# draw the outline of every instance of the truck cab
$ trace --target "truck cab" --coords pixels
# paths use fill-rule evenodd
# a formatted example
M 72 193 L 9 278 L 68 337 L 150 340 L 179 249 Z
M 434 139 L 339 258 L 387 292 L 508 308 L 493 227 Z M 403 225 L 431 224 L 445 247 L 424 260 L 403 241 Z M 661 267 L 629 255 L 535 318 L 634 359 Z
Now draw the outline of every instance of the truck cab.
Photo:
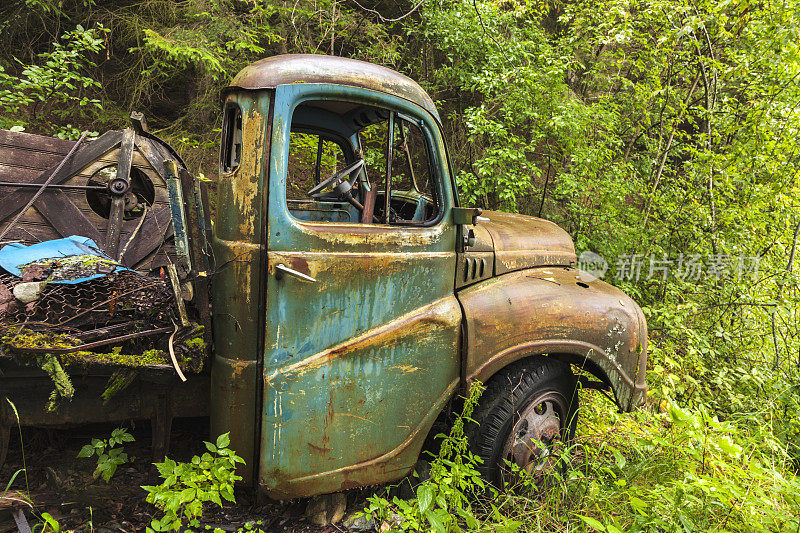
M 429 95 L 411 79 L 385 67 L 345 58 L 315 55 L 288 55 L 267 58 L 241 70 L 223 93 L 223 126 L 213 245 L 217 268 L 212 284 L 214 349 L 211 379 L 211 433 L 231 432 L 231 445 L 247 462 L 244 479 L 277 499 L 301 497 L 400 479 L 414 467 L 429 432 L 445 406 L 475 379 L 492 385 L 486 395 L 500 395 L 513 375 L 528 383 L 518 394 L 512 386 L 506 408 L 487 398 L 477 412 L 487 421 L 508 412 L 495 431 L 475 431 L 476 453 L 485 457 L 487 477 L 502 481 L 504 458 L 526 467 L 537 457 L 529 443 L 566 439 L 574 428 L 578 383 L 573 367 L 597 376 L 596 386 L 610 388 L 619 409 L 628 411 L 644 399 L 647 326 L 639 306 L 621 291 L 576 269 L 575 246 L 567 233 L 552 222 L 526 216 L 462 207 L 437 111 Z

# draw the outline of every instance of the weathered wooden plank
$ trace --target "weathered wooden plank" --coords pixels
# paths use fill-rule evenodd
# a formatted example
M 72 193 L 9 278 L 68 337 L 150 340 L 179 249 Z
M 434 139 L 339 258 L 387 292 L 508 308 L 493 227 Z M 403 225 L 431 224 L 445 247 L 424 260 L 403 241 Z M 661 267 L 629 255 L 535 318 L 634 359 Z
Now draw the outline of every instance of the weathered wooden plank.
M 122 229 L 124 210 L 124 196 L 119 194 L 118 191 L 111 197 L 111 206 L 106 235 L 105 250 L 108 255 L 114 259 L 117 259 L 120 246 L 120 236 Z M 109 188 L 113 188 L 116 182 L 123 182 L 127 184 L 123 190 L 127 190 L 130 180 L 130 172 L 135 148 L 134 143 L 136 135 L 133 129 L 129 128 L 124 130 L 118 157 L 118 164 L 116 168 L 116 175 Z
M 44 136 L 23 132 L 13 132 L 9 130 L 0 129 L 0 145 L 16 147 L 27 147 L 44 152 L 48 152 L 65 155 L 74 145 L 76 141 L 60 139 L 55 137 Z
M 118 131 L 109 131 L 85 146 L 81 147 L 53 178 L 51 183 L 56 184 L 61 183 L 113 148 L 120 141 L 122 133 Z M 16 190 L 8 195 L 4 195 L 4 199 L 0 206 L 0 222 L 22 208 L 36 191 L 36 188 L 27 190 Z M 52 170 L 48 169 L 30 182 L 44 184 L 49 178 Z
M 41 174 L 41 170 L 27 168 L 15 166 L 0 164 L 0 181 L 11 182 L 24 182 L 29 183 L 39 175 Z M 0 194 L 4 195 L 13 192 L 13 188 L 4 187 L 0 190 Z
M 122 261 L 123 265 L 128 267 L 133 268 L 147 256 L 159 247 L 163 245 L 163 242 L 172 234 L 171 219 L 171 212 L 169 206 L 159 206 L 152 209 L 148 214 L 135 240 L 129 247 L 124 256 Z
M 87 236 L 99 243 L 106 242 L 108 220 L 94 212 L 88 204 L 86 191 L 49 189 L 44 192 L 41 199 L 25 213 L 5 239 L 18 239 L 30 243 L 75 234 Z M 152 182 L 155 190 L 155 200 L 142 226 L 129 246 L 123 260 L 126 265 L 146 269 L 156 268 L 170 263 L 175 252 L 173 243 L 167 241 L 172 235 L 171 221 L 166 184 L 162 176 L 163 160 L 171 155 L 156 142 L 145 138 L 141 144 L 137 137 L 135 145 L 143 144 L 147 148 L 132 151 L 132 166 L 144 172 Z M 36 183 L 40 184 L 47 180 L 52 169 L 59 164 L 75 142 L 28 134 L 0 131 L 0 181 Z M 93 174 L 104 166 L 117 165 L 121 150 L 114 148 L 122 141 L 122 131 L 107 133 L 81 147 L 52 180 L 53 184 L 85 185 Z M 3 227 L 2 221 L 21 209 L 37 188 L 18 189 L 11 187 L 1 187 L 0 192 L 0 231 Z M 120 229 L 120 243 L 127 243 L 139 224 L 137 219 L 122 222 Z
M 139 136 L 137 139 L 137 147 L 147 160 L 151 166 L 155 169 L 163 176 L 163 162 L 168 159 L 175 160 L 179 168 L 185 167 L 184 163 L 178 154 L 173 152 L 163 143 L 145 136 Z
M 96 225 L 89 220 L 66 196 L 62 191 L 54 190 L 44 193 L 49 195 L 52 201 L 47 199 L 37 204 L 37 208 L 59 234 L 63 237 L 78 235 L 91 238 L 96 243 L 103 242 Z
M 59 238 L 59 234 L 55 231 L 49 223 L 35 208 L 30 208 L 23 217 L 25 222 L 20 221 L 17 225 L 8 232 L 2 241 L 11 241 L 18 240 L 28 244 Z
M 137 264 L 136 269 L 140 271 L 151 271 L 163 266 L 174 263 L 174 249 L 166 245 L 162 248 L 156 250 L 144 258 Z
M 137 150 L 152 168 L 156 170 L 163 179 L 163 164 L 164 160 L 161 154 L 150 140 L 145 137 L 138 137 L 137 135 L 136 144 Z
M 35 151 L 23 148 L 9 147 L 4 147 L 0 146 L 0 164 L 15 166 L 26 168 L 39 169 L 40 172 L 48 169 L 58 164 L 65 155 Z

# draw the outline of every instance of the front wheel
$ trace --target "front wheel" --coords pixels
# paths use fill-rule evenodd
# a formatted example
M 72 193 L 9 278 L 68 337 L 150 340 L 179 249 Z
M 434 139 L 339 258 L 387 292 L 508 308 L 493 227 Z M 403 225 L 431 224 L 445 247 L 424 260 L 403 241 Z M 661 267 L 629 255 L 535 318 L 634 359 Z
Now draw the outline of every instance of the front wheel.
M 518 362 L 504 369 L 490 379 L 474 413 L 475 423 L 469 433 L 472 451 L 484 461 L 477 468 L 486 479 L 499 487 L 514 485 L 517 481 L 512 464 L 532 476 L 537 486 L 541 488 L 547 485 L 555 469 L 559 468 L 561 453 L 566 445 L 574 436 L 577 419 L 578 398 L 575 379 L 568 364 L 553 359 L 535 358 Z

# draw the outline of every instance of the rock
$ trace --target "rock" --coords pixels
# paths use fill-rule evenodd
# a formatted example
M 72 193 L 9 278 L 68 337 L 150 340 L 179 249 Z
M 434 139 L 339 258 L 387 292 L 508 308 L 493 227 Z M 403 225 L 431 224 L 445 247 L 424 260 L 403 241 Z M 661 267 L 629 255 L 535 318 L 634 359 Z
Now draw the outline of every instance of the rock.
M 43 281 L 34 281 L 30 282 L 25 282 L 17 284 L 13 288 L 13 294 L 16 299 L 23 303 L 27 304 L 33 302 L 38 299 L 47 282 Z
M 343 493 L 336 493 L 331 495 L 332 497 L 332 504 L 331 513 L 329 513 L 329 519 L 331 524 L 336 524 L 343 518 L 347 507 L 347 496 Z
M 376 528 L 376 524 L 375 520 L 369 518 L 358 512 L 354 512 L 343 521 L 342 526 L 346 530 L 359 532 L 374 531 Z
M 307 505 L 305 515 L 308 520 L 312 523 L 319 526 L 323 526 L 336 523 L 341 520 L 345 513 L 347 500 L 345 493 L 335 493 L 317 496 L 311 499 Z

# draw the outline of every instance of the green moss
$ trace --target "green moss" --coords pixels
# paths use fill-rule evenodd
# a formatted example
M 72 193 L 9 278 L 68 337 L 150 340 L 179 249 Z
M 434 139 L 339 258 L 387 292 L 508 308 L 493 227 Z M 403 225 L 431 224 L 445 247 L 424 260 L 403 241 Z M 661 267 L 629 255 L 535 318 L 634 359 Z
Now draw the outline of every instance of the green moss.
M 105 404 L 112 398 L 124 390 L 134 381 L 138 374 L 135 370 L 129 369 L 118 369 L 110 376 L 105 389 L 102 394 L 103 402 Z
M 55 385 L 55 389 L 51 394 L 47 406 L 47 411 L 55 411 L 60 401 L 65 400 L 70 401 L 74 395 L 75 390 L 69 377 L 63 368 L 60 361 L 55 355 L 48 354 L 38 359 L 40 368 L 48 374 Z
M 80 344 L 79 340 L 71 336 L 64 334 L 58 334 L 46 332 L 38 332 L 20 327 L 13 330 L 5 329 L 0 337 L 0 345 L 13 349 L 40 348 L 69 348 Z
M 58 349 L 71 348 L 81 344 L 80 340 L 69 335 L 34 331 L 22 326 L 0 328 L 0 356 L 10 356 L 23 365 L 40 367 L 52 379 L 54 386 L 46 408 L 51 411 L 57 409 L 59 402 L 71 400 L 75 391 L 65 367 L 72 366 L 98 364 L 117 367 L 110 378 L 102 395 L 104 403 L 127 388 L 136 379 L 138 367 L 171 365 L 169 354 L 164 349 L 150 349 L 137 353 L 123 353 L 122 346 L 113 347 L 107 352 L 96 352 L 83 350 L 62 354 L 33 355 L 24 353 L 24 349 Z M 175 342 L 175 353 L 183 371 L 200 372 L 203 368 L 208 349 L 204 336 L 204 327 L 196 326 L 185 338 Z
M 205 351 L 206 343 L 202 335 L 197 336 L 197 337 L 185 340 L 182 343 L 188 348 L 194 350 L 201 350 Z
M 121 347 L 116 347 L 109 352 L 103 353 L 84 351 L 72 352 L 61 356 L 66 365 L 78 364 L 97 363 L 111 365 L 115 365 L 127 367 L 139 367 L 151 365 L 160 365 L 169 364 L 169 356 L 165 351 L 158 349 L 150 349 L 137 354 L 130 354 L 122 353 Z
M 179 350 L 178 360 L 181 367 L 192 372 L 200 372 L 203 368 L 208 352 L 208 344 L 205 339 L 204 335 L 205 331 L 204 326 L 196 326 L 191 332 L 189 337 L 183 339 L 175 345 L 183 349 Z
M 113 271 L 119 264 L 113 260 L 89 254 L 78 255 L 68 256 L 61 258 L 51 258 L 34 261 L 20 266 L 20 270 L 23 272 L 30 268 L 35 267 L 51 272 L 47 278 L 47 282 L 75 279 L 92 276 L 98 273 L 98 268 L 102 266 Z

